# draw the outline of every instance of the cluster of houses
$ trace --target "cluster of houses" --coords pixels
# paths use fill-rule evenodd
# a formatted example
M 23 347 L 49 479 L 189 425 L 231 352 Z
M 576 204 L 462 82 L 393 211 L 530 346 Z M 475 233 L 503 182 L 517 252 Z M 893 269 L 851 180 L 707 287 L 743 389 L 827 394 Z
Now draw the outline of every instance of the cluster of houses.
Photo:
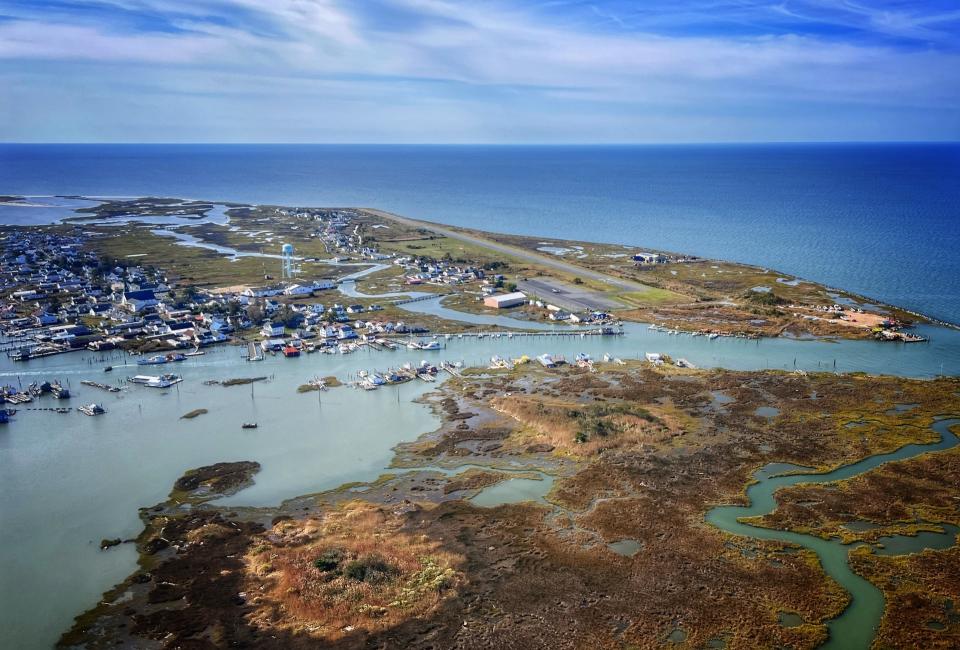
M 8 348 L 17 359 L 48 355 L 80 348 L 109 349 L 132 341 L 143 342 L 154 340 L 164 347 L 181 347 L 210 344 L 225 340 L 234 327 L 229 318 L 210 312 L 196 313 L 178 301 L 162 273 L 135 265 L 109 266 L 83 247 L 84 235 L 80 232 L 70 235 L 18 230 L 9 232 L 2 238 L 3 252 L 0 262 L 0 328 L 8 338 Z
M 605 312 L 595 311 L 576 313 L 569 312 L 557 306 L 541 300 L 528 298 L 523 292 L 515 291 L 515 292 L 486 295 L 483 299 L 484 306 L 499 309 L 504 309 L 519 306 L 528 305 L 546 310 L 547 318 L 552 321 L 565 322 L 576 324 L 585 323 L 604 323 L 611 320 L 611 315 Z
M 642 251 L 633 254 L 632 258 L 635 265 L 639 267 L 670 263 L 679 263 L 699 261 L 700 258 L 695 256 L 670 254 L 655 252 Z
M 401 256 L 394 259 L 392 264 L 402 267 L 405 272 L 405 282 L 410 285 L 433 284 L 455 286 L 467 283 L 484 280 L 486 275 L 483 269 L 476 266 L 460 264 L 447 260 L 438 260 L 422 257 Z
M 333 340 L 356 338 L 358 330 L 364 334 L 391 334 L 424 333 L 423 329 L 399 322 L 359 320 L 358 315 L 382 310 L 379 305 L 335 304 L 328 308 L 321 304 L 297 302 L 293 299 L 336 287 L 334 280 L 303 280 L 227 293 L 208 293 L 192 287 L 172 287 L 162 272 L 134 264 L 108 264 L 84 248 L 85 236 L 79 231 L 72 235 L 52 234 L 25 230 L 9 232 L 0 238 L 0 329 L 7 338 L 4 346 L 11 357 L 22 360 L 80 349 L 105 350 L 117 347 L 168 349 L 205 346 L 228 341 L 235 332 L 261 327 L 260 332 L 265 339 L 281 338 L 290 330 L 295 338 Z

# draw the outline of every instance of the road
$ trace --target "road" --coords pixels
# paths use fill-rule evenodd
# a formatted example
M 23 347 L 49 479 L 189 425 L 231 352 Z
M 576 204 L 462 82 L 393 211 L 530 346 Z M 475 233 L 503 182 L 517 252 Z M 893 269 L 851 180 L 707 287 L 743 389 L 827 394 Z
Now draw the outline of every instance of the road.
M 641 283 L 616 277 L 557 259 L 553 256 L 539 254 L 534 252 L 466 234 L 441 226 L 404 217 L 380 210 L 364 208 L 367 213 L 413 227 L 422 228 L 443 236 L 481 246 L 520 259 L 547 267 L 585 279 L 589 279 L 601 282 L 623 291 L 648 291 L 651 287 Z

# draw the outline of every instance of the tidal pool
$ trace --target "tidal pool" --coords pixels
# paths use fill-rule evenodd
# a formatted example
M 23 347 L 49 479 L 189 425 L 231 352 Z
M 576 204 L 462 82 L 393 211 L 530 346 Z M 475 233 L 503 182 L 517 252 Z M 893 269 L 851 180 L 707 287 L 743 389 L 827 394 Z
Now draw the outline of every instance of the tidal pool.
M 482 489 L 469 500 L 474 504 L 483 507 L 490 507 L 527 501 L 545 503 L 545 497 L 553 486 L 554 478 L 547 474 L 539 473 L 539 478 L 510 478 Z

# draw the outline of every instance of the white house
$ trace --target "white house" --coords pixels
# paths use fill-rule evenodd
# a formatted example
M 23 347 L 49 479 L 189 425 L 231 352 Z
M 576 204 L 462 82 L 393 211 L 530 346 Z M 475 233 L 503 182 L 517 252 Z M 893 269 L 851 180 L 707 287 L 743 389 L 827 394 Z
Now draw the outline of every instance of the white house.
M 263 326 L 260 333 L 266 338 L 271 339 L 282 337 L 285 330 L 283 324 L 275 324 L 271 321 L 267 321 Z
M 160 303 L 152 290 L 140 290 L 125 292 L 120 303 L 128 310 L 134 313 L 138 313 L 148 308 L 156 307 Z

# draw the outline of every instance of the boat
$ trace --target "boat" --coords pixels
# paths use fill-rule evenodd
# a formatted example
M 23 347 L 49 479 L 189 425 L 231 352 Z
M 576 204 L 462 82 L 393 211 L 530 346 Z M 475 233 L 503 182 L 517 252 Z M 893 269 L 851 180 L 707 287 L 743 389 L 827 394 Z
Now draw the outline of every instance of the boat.
M 113 368 L 112 366 L 108 366 L 104 368 L 104 372 L 112 372 Z
M 82 406 L 77 410 L 86 415 L 91 416 L 95 416 L 100 415 L 106 413 L 105 409 L 101 406 L 97 404 L 93 403 L 93 404 Z
M 137 360 L 137 365 L 159 365 L 163 364 L 168 363 L 168 358 L 163 355 L 154 355 L 145 359 Z
M 173 374 L 168 373 L 159 376 L 141 375 L 137 375 L 130 379 L 130 382 L 153 388 L 167 388 L 183 381 L 181 377 Z
M 185 357 L 192 357 L 205 355 L 205 351 L 203 351 L 198 348 L 197 348 L 193 350 L 184 354 Z
M 241 426 L 242 429 L 257 429 L 259 425 L 255 422 L 244 422 Z
M 300 349 L 291 345 L 289 345 L 283 348 L 283 353 L 285 357 L 296 357 L 300 356 Z
M 713 340 L 719 337 L 719 334 L 717 333 L 712 333 L 708 335 L 708 339 L 710 340 Z
M 69 399 L 71 395 L 69 390 L 58 383 L 52 385 L 50 392 L 55 399 Z
M 442 346 L 437 340 L 432 340 L 422 344 L 420 344 L 420 349 L 425 350 L 440 350 Z
M 550 354 L 545 353 L 537 356 L 537 361 L 543 366 L 547 368 L 552 368 L 556 366 L 555 362 Z
M 10 355 L 10 358 L 14 361 L 25 361 L 29 360 L 30 356 L 30 350 L 22 349 L 17 351 Z

